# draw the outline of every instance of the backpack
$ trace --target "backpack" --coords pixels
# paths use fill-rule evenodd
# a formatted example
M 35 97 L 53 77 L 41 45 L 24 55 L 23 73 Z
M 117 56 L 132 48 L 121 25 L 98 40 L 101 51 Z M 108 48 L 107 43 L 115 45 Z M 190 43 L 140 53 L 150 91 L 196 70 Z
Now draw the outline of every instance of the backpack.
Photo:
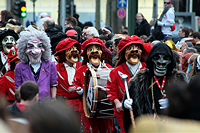
M 153 35 L 156 40 L 160 40 L 161 37 L 163 37 L 163 34 L 161 30 L 161 26 L 158 26 L 157 21 L 156 21 L 153 32 Z

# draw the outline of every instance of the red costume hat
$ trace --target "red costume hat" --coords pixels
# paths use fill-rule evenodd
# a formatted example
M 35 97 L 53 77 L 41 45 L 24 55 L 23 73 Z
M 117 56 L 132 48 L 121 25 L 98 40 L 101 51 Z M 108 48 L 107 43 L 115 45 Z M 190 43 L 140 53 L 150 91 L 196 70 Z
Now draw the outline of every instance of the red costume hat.
M 16 44 L 13 48 L 12 47 L 8 54 L 8 63 L 9 63 L 17 59 L 18 59 L 17 50 L 19 49 L 16 48 Z
M 148 54 L 152 48 L 152 44 L 150 43 L 146 43 L 142 42 L 142 41 L 138 36 L 134 35 L 133 36 L 129 36 L 124 39 L 123 39 L 120 41 L 118 46 L 119 50 L 118 54 L 122 51 L 128 46 L 132 44 L 140 44 L 142 46 L 142 50 L 143 52 L 142 53 L 147 57 Z
M 83 51 L 82 50 L 81 55 L 86 51 L 86 47 L 89 45 L 95 44 L 100 45 L 102 50 L 103 50 L 103 46 L 105 46 L 105 45 L 101 39 L 97 38 L 91 38 L 87 40 L 82 43 L 81 47 Z
M 77 44 L 78 50 L 81 51 L 81 47 L 79 43 L 75 40 L 70 38 L 67 38 L 63 40 L 58 43 L 56 47 L 56 51 L 55 56 L 59 56 L 57 55 L 62 51 L 66 50 L 70 48 L 75 44 Z

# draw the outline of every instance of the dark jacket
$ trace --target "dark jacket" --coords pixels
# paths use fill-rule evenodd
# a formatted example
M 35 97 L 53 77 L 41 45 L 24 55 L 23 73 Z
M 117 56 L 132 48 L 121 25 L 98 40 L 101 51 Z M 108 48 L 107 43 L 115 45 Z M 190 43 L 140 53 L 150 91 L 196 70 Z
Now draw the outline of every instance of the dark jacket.
M 46 32 L 48 37 L 50 38 L 51 42 L 51 46 L 52 54 L 55 54 L 56 50 L 56 47 L 57 45 L 60 41 L 65 39 L 66 37 L 67 39 L 67 35 L 66 34 L 62 32 L 62 27 L 59 25 L 55 25 L 57 26 L 51 27 L 45 30 L 45 32 Z
M 6 108 L 6 112 L 7 112 L 11 115 L 15 117 L 24 117 L 22 112 L 21 111 L 17 106 L 16 102 L 14 102 L 13 105 L 11 105 Z
M 136 21 L 136 26 L 134 32 L 134 34 L 140 37 L 142 35 L 146 35 L 148 37 L 150 34 L 150 26 L 146 19 L 143 19 L 141 23 L 140 24 L 137 22 Z

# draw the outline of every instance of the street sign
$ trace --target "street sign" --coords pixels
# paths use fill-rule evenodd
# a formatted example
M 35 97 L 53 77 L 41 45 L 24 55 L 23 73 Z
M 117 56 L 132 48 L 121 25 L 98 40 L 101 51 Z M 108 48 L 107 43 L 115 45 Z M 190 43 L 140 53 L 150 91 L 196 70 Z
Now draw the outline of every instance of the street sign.
M 120 8 L 119 10 L 118 8 L 117 15 L 118 17 L 122 19 L 123 18 L 126 16 L 126 12 L 124 8 Z
M 127 8 L 127 0 L 118 0 L 118 8 Z

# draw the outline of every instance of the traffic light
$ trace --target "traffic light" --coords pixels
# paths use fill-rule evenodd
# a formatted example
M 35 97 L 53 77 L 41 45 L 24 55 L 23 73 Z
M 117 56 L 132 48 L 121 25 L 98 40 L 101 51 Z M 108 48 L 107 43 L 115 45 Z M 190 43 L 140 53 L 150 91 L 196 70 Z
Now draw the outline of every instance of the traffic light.
M 26 7 L 26 2 L 23 0 L 17 0 L 19 1 L 15 1 L 14 4 L 14 14 L 19 17 L 22 17 L 23 18 L 27 16 Z
M 20 4 L 20 8 L 21 14 L 20 14 L 22 18 L 26 17 L 27 16 L 26 7 L 26 2 L 25 1 L 21 1 Z
M 71 5 L 66 5 L 66 17 L 70 16 L 71 14 Z
M 15 1 L 14 4 L 14 14 L 19 17 L 21 17 L 21 8 L 20 10 L 21 1 Z
M 73 5 L 66 5 L 66 17 L 71 16 L 73 16 L 76 12 L 76 5 L 71 6 Z M 73 14 L 71 11 L 73 10 Z M 72 9 L 72 8 L 73 8 L 74 9 Z

